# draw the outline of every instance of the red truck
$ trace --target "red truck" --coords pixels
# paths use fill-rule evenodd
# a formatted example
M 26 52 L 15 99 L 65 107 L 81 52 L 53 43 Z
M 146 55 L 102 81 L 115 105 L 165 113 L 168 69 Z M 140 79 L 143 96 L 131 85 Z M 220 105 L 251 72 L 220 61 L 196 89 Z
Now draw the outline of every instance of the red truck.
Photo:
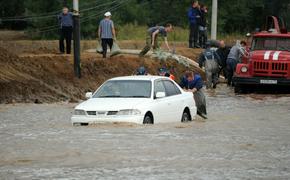
M 251 86 L 288 86 L 290 89 L 290 34 L 287 30 L 284 23 L 277 18 L 273 16 L 269 16 L 267 19 L 266 27 L 264 28 L 268 31 L 264 31 L 258 32 L 253 34 L 252 39 L 251 47 L 249 49 L 249 56 L 243 59 L 242 62 L 237 65 L 235 74 L 233 78 L 233 82 L 235 86 L 235 92 L 242 92 Z

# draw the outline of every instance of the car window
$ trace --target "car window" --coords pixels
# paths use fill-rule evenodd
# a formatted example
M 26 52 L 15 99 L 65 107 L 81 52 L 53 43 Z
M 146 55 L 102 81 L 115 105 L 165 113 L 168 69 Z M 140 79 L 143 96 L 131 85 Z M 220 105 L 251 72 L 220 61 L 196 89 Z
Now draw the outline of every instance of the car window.
M 173 82 L 166 80 L 164 80 L 163 83 L 165 87 L 166 91 L 166 96 L 172 96 L 176 95 L 181 94 L 180 90 L 178 88 Z
M 102 85 L 100 89 L 94 94 L 93 98 L 150 98 L 151 96 L 151 81 L 131 80 L 110 80 Z
M 165 92 L 166 93 L 165 87 L 164 86 L 162 82 L 163 81 L 158 80 L 160 81 L 156 81 L 155 83 L 154 94 L 155 96 L 157 92 Z

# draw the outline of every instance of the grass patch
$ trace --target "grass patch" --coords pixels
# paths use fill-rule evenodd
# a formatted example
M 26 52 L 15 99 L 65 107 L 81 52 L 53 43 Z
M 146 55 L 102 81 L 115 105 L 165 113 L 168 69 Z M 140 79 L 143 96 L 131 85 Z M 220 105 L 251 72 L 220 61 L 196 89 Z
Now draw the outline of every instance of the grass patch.
M 117 35 L 118 39 L 121 40 L 145 40 L 146 36 L 146 32 L 148 28 L 147 26 L 141 26 L 130 24 L 125 25 L 116 27 Z M 188 42 L 189 30 L 184 28 L 178 27 L 174 27 L 174 31 L 169 34 L 168 36 L 168 40 L 170 41 L 183 42 Z M 234 34 L 218 34 L 218 39 L 220 39 L 224 40 L 229 43 L 233 43 L 237 40 L 241 40 L 245 39 L 245 36 L 237 33 L 232 33 Z M 208 32 L 208 37 L 210 40 L 210 32 Z

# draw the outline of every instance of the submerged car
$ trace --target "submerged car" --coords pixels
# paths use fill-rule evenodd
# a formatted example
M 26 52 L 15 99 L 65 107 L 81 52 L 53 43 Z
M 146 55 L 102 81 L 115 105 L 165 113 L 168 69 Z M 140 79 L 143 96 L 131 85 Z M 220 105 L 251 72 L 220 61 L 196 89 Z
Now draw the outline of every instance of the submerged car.
M 86 93 L 87 100 L 76 106 L 71 121 L 73 125 L 86 125 L 95 123 L 118 122 L 124 122 L 142 124 L 167 123 L 168 122 L 185 122 L 190 121 L 195 118 L 197 110 L 192 93 L 183 91 L 176 83 L 167 77 L 153 76 L 129 76 L 125 77 L 118 77 L 109 80 L 99 87 L 97 91 L 93 93 L 90 92 Z

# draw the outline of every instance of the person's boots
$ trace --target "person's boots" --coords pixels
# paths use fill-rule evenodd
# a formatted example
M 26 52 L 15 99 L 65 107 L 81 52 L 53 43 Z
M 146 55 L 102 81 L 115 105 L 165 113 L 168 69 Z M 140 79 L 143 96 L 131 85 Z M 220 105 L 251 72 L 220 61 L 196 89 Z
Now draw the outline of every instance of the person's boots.
M 201 111 L 197 111 L 197 115 L 198 115 L 204 119 L 208 119 L 206 114 L 204 113 L 199 112 Z
M 192 41 L 189 41 L 189 48 L 193 48 L 192 43 Z
M 196 44 L 195 43 L 194 48 L 200 48 L 200 46 Z

